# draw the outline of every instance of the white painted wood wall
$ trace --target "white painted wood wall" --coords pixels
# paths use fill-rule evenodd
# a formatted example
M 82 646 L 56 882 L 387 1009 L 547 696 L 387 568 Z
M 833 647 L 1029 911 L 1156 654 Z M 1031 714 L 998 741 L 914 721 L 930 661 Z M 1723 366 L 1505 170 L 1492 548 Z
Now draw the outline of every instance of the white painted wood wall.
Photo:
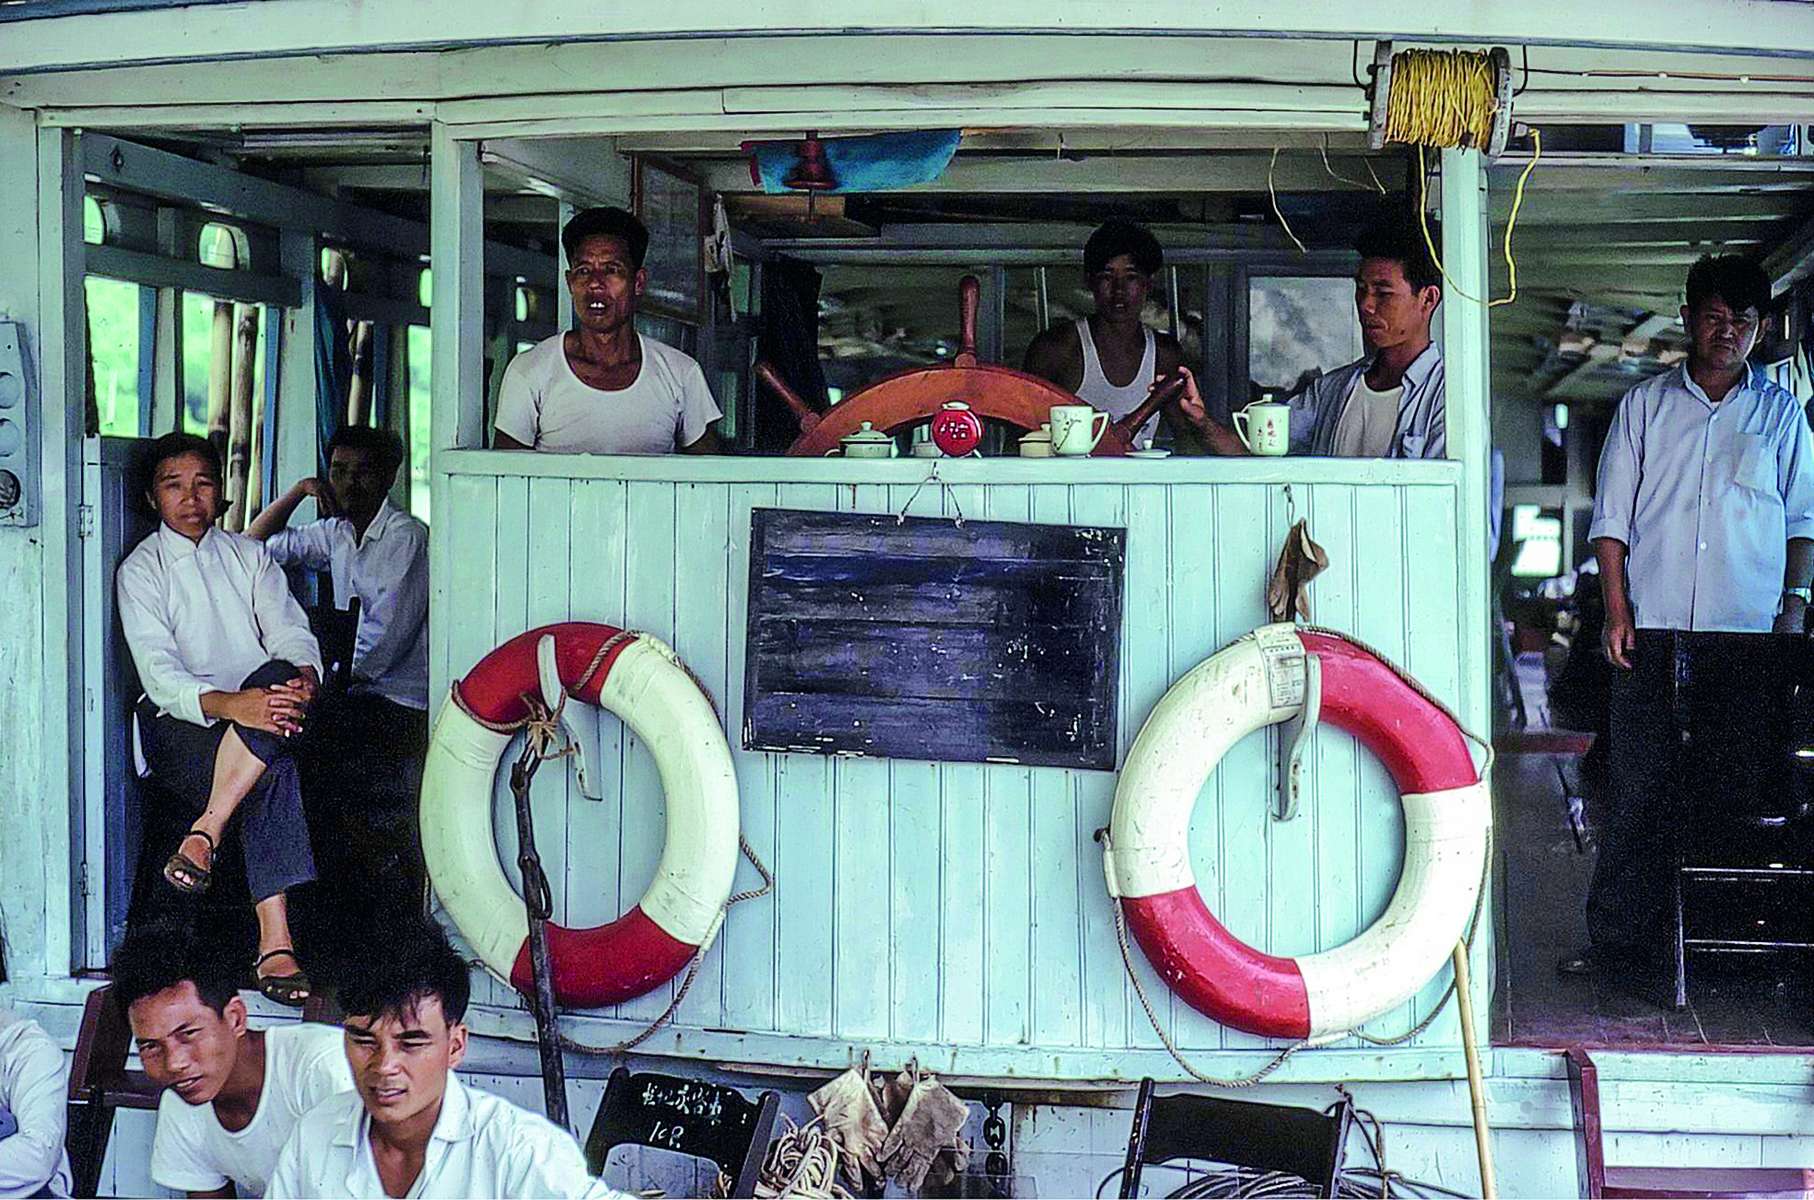
M 659 1049 L 684 1055 L 842 1067 L 854 1045 L 912 1046 L 946 1073 L 1072 1079 L 1176 1075 L 1125 977 L 1093 832 L 1109 820 L 1113 773 L 742 752 L 734 745 L 746 837 L 778 875 L 775 894 L 734 908 Z M 1303 515 L 1333 562 L 1311 589 L 1316 619 L 1372 643 L 1444 698 L 1458 693 L 1459 633 L 1454 525 L 1459 469 L 1453 464 L 1301 464 L 1298 483 L 1258 482 L 1259 469 L 1228 464 L 1082 464 L 994 469 L 991 476 L 1105 481 L 928 485 L 913 502 L 914 514 L 1127 527 L 1119 747 L 1123 753 L 1167 685 L 1196 663 L 1265 620 L 1263 587 L 1290 520 Z M 584 619 L 648 630 L 669 641 L 709 687 L 733 731 L 741 722 L 750 510 L 762 506 L 857 512 L 900 511 L 918 483 L 834 483 L 831 478 L 922 479 L 923 465 L 884 464 L 866 477 L 850 465 L 726 459 L 708 467 L 456 452 L 437 531 L 453 548 L 438 677 L 458 677 L 500 641 L 542 623 Z M 1236 935 L 1272 953 L 1300 954 L 1342 943 L 1383 911 L 1401 864 L 1403 817 L 1381 767 L 1344 733 L 1319 733 L 1304 814 L 1288 824 L 1272 820 L 1270 738 L 1254 736 L 1233 750 L 1207 785 L 1192 824 L 1193 859 L 1207 902 Z M 653 874 L 664 834 L 659 783 L 648 752 L 609 717 L 601 732 L 605 802 L 588 802 L 557 768 L 535 781 L 538 838 L 564 923 L 597 925 L 633 904 Z M 1459 1027 L 1450 1013 L 1398 1055 L 1336 1050 L 1292 1060 L 1301 1078 L 1450 1074 Z M 1173 998 L 1135 956 L 1162 1022 L 1189 1049 L 1254 1052 L 1268 1043 L 1218 1026 Z M 1372 1031 L 1400 1034 L 1430 1009 L 1446 977 Z M 646 1024 L 668 1005 L 673 985 L 603 1015 Z M 516 854 L 507 792 L 501 790 L 494 823 L 505 863 Z M 508 1006 L 515 997 L 487 980 L 478 999 Z M 980 478 L 981 463 L 947 467 L 947 477 Z M 606 1043 L 625 1032 L 615 1021 L 592 1039 Z

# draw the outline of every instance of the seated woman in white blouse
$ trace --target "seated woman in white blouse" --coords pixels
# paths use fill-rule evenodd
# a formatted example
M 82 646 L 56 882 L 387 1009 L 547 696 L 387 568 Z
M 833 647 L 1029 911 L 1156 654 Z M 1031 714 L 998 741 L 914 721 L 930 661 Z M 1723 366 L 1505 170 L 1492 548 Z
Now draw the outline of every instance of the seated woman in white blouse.
M 303 1005 L 311 985 L 295 954 L 287 917 L 287 890 L 316 876 L 289 739 L 299 733 L 320 679 L 321 655 L 302 608 L 288 591 L 286 579 L 259 542 L 214 527 L 221 510 L 220 459 L 210 441 L 175 432 L 157 440 L 149 457 L 147 498 L 161 523 L 121 564 L 116 580 L 120 620 L 145 692 L 137 710 L 144 754 L 154 779 L 192 803 L 198 815 L 163 869 L 165 879 L 180 892 L 200 892 L 210 884 L 213 855 L 236 813 L 259 930 L 259 954 L 254 967 L 260 991 L 280 1004 Z

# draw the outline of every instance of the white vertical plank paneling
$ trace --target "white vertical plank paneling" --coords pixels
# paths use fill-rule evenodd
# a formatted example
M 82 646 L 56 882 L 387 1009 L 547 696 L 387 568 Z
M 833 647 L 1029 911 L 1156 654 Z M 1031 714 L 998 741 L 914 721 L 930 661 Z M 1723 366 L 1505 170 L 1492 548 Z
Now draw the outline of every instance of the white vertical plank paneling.
M 677 563 L 676 486 L 665 482 L 630 482 L 627 486 L 625 581 L 625 623 L 628 628 L 648 631 L 665 641 L 672 641 L 675 616 L 675 583 Z M 659 774 L 647 746 L 626 727 L 623 736 L 623 810 L 618 869 L 621 900 L 640 897 L 654 877 L 664 843 L 665 803 Z M 652 1022 L 670 1003 L 676 983 L 672 981 L 618 1007 L 625 1018 Z
M 531 628 L 567 621 L 570 615 L 571 507 L 574 483 L 561 478 L 540 478 L 530 481 L 528 501 L 528 569 L 524 625 Z M 556 922 L 576 924 L 564 910 L 565 887 L 556 883 L 568 879 L 568 813 L 579 793 L 573 782 L 573 765 L 568 758 L 542 763 L 530 788 L 536 845 L 553 893 Z
M 1355 852 L 1359 813 L 1355 792 L 1359 781 L 1358 756 L 1365 753 L 1351 736 L 1325 726 L 1316 733 L 1309 759 L 1315 766 L 1312 795 L 1316 808 L 1317 905 L 1315 935 L 1317 950 L 1331 949 L 1353 937 L 1361 928 L 1358 873 Z M 1357 582 L 1368 566 L 1360 561 L 1361 549 L 1354 508 L 1354 488 L 1327 484 L 1316 487 L 1312 535 L 1325 549 L 1331 566 L 1310 585 L 1312 622 L 1340 630 L 1355 630 Z
M 836 902 L 835 881 L 832 761 L 808 755 L 778 755 L 780 781 L 777 790 L 777 1019 L 782 1030 L 826 1036 L 832 1033 L 834 970 L 833 915 Z M 830 485 L 782 485 L 777 498 L 781 508 L 835 512 L 838 500 L 837 489 Z
M 1172 628 L 1167 609 L 1175 554 L 1169 537 L 1169 494 L 1162 488 L 1132 487 L 1127 489 L 1128 554 L 1124 591 L 1122 682 L 1124 724 L 1118 761 L 1122 761 L 1153 707 L 1162 697 L 1171 680 L 1170 647 Z M 1129 991 L 1129 1045 L 1154 1049 L 1162 1044 L 1139 1000 Z M 1134 966 L 1160 1020 L 1170 1026 L 1170 999 L 1156 973 L 1141 958 Z M 1180 551 L 1187 557 L 1194 557 L 1203 547 Z
M 1213 796 L 1220 813 L 1221 838 L 1215 861 L 1196 863 L 1199 885 L 1214 912 L 1233 935 L 1255 947 L 1268 949 L 1271 936 L 1266 868 L 1270 801 L 1266 791 L 1274 773 L 1269 733 L 1246 738 L 1226 752 L 1213 774 Z M 1275 554 L 1267 513 L 1275 489 L 1252 485 L 1217 488 L 1215 500 L 1215 578 L 1217 646 L 1224 646 L 1267 621 L 1263 589 Z M 1264 1039 L 1228 1028 L 1221 1037 L 1224 1048 L 1250 1048 L 1266 1044 Z M 1216 877 L 1213 886 L 1207 881 L 1210 868 Z
M 1031 772 L 1025 767 L 985 768 L 984 853 L 986 913 L 984 952 L 984 1039 L 993 1046 L 1031 1043 L 1031 993 L 1039 984 L 1032 958 Z M 1024 488 L 953 488 L 951 501 L 973 519 L 1027 521 L 1030 500 Z
M 623 724 L 615 715 L 601 715 L 597 744 L 589 748 L 588 770 L 598 775 L 603 801 L 586 800 L 574 789 L 567 817 L 569 871 L 565 883 L 564 907 L 569 925 L 587 929 L 616 919 L 636 898 L 622 898 L 615 863 L 621 838 Z M 570 509 L 570 545 L 554 549 L 568 561 L 570 619 L 619 626 L 623 625 L 627 487 L 615 479 L 574 481 Z
M 1169 526 L 1162 532 L 1170 553 L 1172 577 L 1169 593 L 1170 668 L 1168 686 L 1220 649 L 1215 622 L 1217 540 L 1214 535 L 1219 489 L 1206 486 L 1173 488 L 1168 513 Z M 1191 862 L 1210 865 L 1199 869 L 1200 887 L 1215 888 L 1217 852 L 1220 842 L 1220 809 L 1215 802 L 1217 781 L 1213 775 L 1200 792 L 1189 827 Z M 1174 996 L 1167 996 L 1173 1035 L 1181 1045 L 1196 1048 L 1217 1048 L 1221 1039 L 1221 1027 Z M 1208 898 L 1213 905 L 1217 900 L 1212 890 Z
M 1081 937 L 1083 897 L 1103 892 L 1100 856 L 1082 852 L 1076 799 L 1075 772 L 1053 768 L 1040 768 L 1032 771 L 1029 839 L 1034 868 L 1031 882 L 1032 928 L 1032 1025 L 1035 1044 L 1046 1046 L 1079 1046 L 1083 1044 L 1083 962 Z M 1043 485 L 1028 488 L 1028 517 L 1036 523 L 1065 524 L 1071 519 L 1068 487 Z
M 1460 637 L 1459 600 L 1455 589 L 1415 584 L 1407 589 L 1407 657 L 1398 661 L 1451 710 L 1460 710 L 1460 665 L 1465 657 Z M 1455 493 L 1446 490 L 1404 507 L 1407 545 L 1423 547 L 1446 546 L 1456 520 Z M 1428 1014 L 1440 999 L 1452 971 L 1447 966 L 1423 987 L 1413 1002 L 1409 1016 L 1413 1022 Z M 1440 1029 L 1433 1028 L 1418 1038 L 1416 1043 L 1453 1042 L 1460 1036 L 1451 1014 L 1439 1018 Z M 1449 556 L 1446 563 L 1452 571 L 1455 561 Z
M 1355 523 L 1367 555 L 1358 577 L 1354 634 L 1395 662 L 1405 662 L 1407 583 L 1402 573 L 1383 568 L 1394 561 L 1410 563 L 1431 548 L 1414 546 L 1406 536 L 1404 522 L 1405 496 L 1388 489 L 1355 489 Z M 1361 925 L 1368 925 L 1384 913 L 1403 860 L 1403 815 L 1395 787 L 1380 762 L 1363 748 L 1357 750 L 1358 785 L 1356 795 L 1359 826 L 1355 841 L 1356 870 L 1360 885 L 1359 910 Z M 1433 502 L 1421 491 L 1409 500 L 1416 506 Z M 1380 1029 L 1402 1028 L 1389 1017 Z M 1421 577 L 1414 585 L 1428 583 Z
M 1077 804 L 1076 838 L 1080 862 L 1091 862 L 1097 877 L 1082 889 L 1081 922 L 1084 1044 L 1091 1047 L 1124 1048 L 1129 1044 L 1128 1008 L 1129 993 L 1110 906 L 1100 868 L 1100 848 L 1092 835 L 1107 824 L 1112 810 L 1116 777 L 1111 772 L 1079 771 L 1075 773 Z M 1071 488 L 1071 520 L 1079 526 L 1124 527 L 1127 522 L 1125 491 L 1120 486 L 1082 485 Z M 1123 757 L 1135 734 L 1127 708 L 1126 683 L 1129 621 L 1124 610 L 1122 624 L 1121 698 L 1118 716 L 1118 761 Z M 1133 536 L 1130 530 L 1130 557 Z
M 832 930 L 834 974 L 833 1015 L 836 1036 L 858 1042 L 888 1038 L 891 1019 L 891 965 L 897 952 L 905 951 L 905 961 L 913 961 L 912 947 L 897 947 L 891 940 L 889 904 L 882 899 L 892 895 L 891 858 L 886 849 L 890 839 L 889 762 L 882 759 L 841 758 L 834 761 L 833 825 L 834 903 Z M 885 511 L 888 489 L 876 484 L 836 489 L 840 510 L 854 512 Z
M 884 1047 L 891 1041 L 999 1048 L 1150 1047 L 1158 1043 L 1126 981 L 1092 832 L 1109 819 L 1114 773 L 756 753 L 741 750 L 752 507 L 888 512 L 905 504 L 913 486 L 726 484 L 450 476 L 441 522 L 461 550 L 450 558 L 445 656 L 456 676 L 507 636 L 556 619 L 593 620 L 645 629 L 671 642 L 719 700 L 733 744 L 746 837 L 777 870 L 777 893 L 735 908 L 679 1013 L 676 1028 L 727 1027 Z M 1311 587 L 1316 621 L 1347 630 L 1407 664 L 1441 695 L 1458 692 L 1454 553 L 1442 531 L 1455 521 L 1453 489 L 1296 485 L 1289 511 L 1280 486 L 1200 484 L 1174 488 L 1062 485 L 920 492 L 919 514 L 1127 527 L 1129 545 L 1122 632 L 1121 752 L 1164 690 L 1197 663 L 1265 621 L 1263 587 L 1290 515 L 1307 515 L 1333 566 Z M 1402 815 L 1384 770 L 1345 733 L 1318 732 L 1304 814 L 1284 826 L 1272 821 L 1274 749 L 1263 734 L 1234 747 L 1208 782 L 1191 821 L 1191 857 L 1208 904 L 1238 937 L 1274 952 L 1299 953 L 1344 942 L 1385 907 L 1402 857 Z M 646 752 L 608 718 L 601 724 L 605 802 L 585 801 L 552 764 L 537 783 L 538 834 L 570 924 L 594 925 L 617 916 L 648 884 L 665 836 L 659 779 Z M 1225 1030 L 1172 998 L 1137 953 L 1134 966 L 1178 1041 L 1195 1050 L 1255 1048 L 1264 1040 Z M 673 984 L 619 1009 L 627 1019 L 651 1020 L 673 996 Z M 1421 1040 L 1437 1047 L 1454 1043 L 1453 1024 L 1445 1019 Z M 509 989 L 483 983 L 479 1002 L 515 1004 Z M 1415 1008 L 1377 1023 L 1380 1033 L 1407 1028 Z M 507 788 L 500 791 L 496 825 L 510 835 Z M 754 884 L 754 872 L 740 867 L 738 888 Z
M 985 768 L 974 764 L 946 764 L 938 769 L 941 785 L 937 794 L 940 835 L 940 935 L 937 984 L 940 1006 L 940 1040 L 950 1044 L 981 1044 L 985 1038 L 985 962 L 988 909 L 985 843 Z M 890 489 L 890 507 L 899 512 L 912 502 L 914 515 L 956 517 L 950 492 L 899 486 Z M 957 504 L 968 517 L 981 517 L 974 489 L 965 489 Z
M 777 802 L 780 755 L 741 750 L 741 729 L 744 710 L 751 511 L 758 507 L 774 507 L 778 488 L 765 484 L 728 487 L 727 603 L 725 650 L 728 671 L 724 715 L 738 780 L 742 830 L 753 851 L 770 867 L 777 866 Z M 723 1019 L 730 1028 L 779 1029 L 776 1007 L 779 954 L 777 939 L 778 894 L 772 894 L 731 907 L 721 933 Z M 753 869 L 742 866 L 739 890 L 756 887 Z
M 724 710 L 727 687 L 727 657 L 724 635 L 727 609 L 732 601 L 729 573 L 729 499 L 724 487 L 681 483 L 676 490 L 675 522 L 679 541 L 674 582 L 674 616 L 670 640 L 675 650 L 704 686 L 729 737 L 738 720 Z M 700 961 L 696 976 L 674 1018 L 682 1024 L 716 1027 L 722 1023 L 722 953 L 712 949 Z M 736 592 L 741 599 L 741 579 Z

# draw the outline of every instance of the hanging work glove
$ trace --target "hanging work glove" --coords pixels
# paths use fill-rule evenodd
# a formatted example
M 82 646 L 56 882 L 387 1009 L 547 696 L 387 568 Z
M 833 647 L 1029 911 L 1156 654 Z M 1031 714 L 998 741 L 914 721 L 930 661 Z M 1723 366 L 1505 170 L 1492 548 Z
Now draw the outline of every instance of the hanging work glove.
M 954 1145 L 968 1118 L 968 1107 L 928 1072 L 921 1076 L 909 1095 L 898 1120 L 894 1123 L 881 1151 L 884 1168 L 892 1180 L 909 1191 L 917 1191 L 922 1185 L 934 1159 L 944 1150 Z
M 897 1076 L 887 1079 L 882 1086 L 879 1101 L 880 1108 L 887 1126 L 892 1128 L 900 1118 L 910 1095 L 920 1078 L 917 1060 L 913 1060 Z
M 811 1094 L 808 1099 L 812 1109 L 823 1121 L 829 1135 L 846 1157 L 847 1170 L 852 1183 L 864 1188 L 880 1182 L 883 1176 L 879 1153 L 889 1131 L 864 1071 L 854 1066 Z

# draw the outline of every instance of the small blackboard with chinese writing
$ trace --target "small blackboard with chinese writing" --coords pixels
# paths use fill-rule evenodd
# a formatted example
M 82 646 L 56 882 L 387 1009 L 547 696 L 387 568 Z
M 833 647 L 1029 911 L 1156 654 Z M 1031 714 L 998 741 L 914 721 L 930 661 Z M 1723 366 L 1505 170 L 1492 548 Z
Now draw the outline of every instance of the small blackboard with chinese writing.
M 753 749 L 948 761 L 1003 762 L 1109 770 L 1114 769 L 1125 529 L 937 519 L 756 509 L 752 522 L 743 746 Z
M 602 1169 L 612 1146 L 638 1144 L 714 1160 L 745 1190 L 732 1190 L 731 1195 L 754 1195 L 751 1189 L 768 1146 L 779 1105 L 779 1095 L 766 1091 L 754 1102 L 733 1088 L 704 1081 L 659 1074 L 632 1074 L 621 1066 L 612 1073 L 586 1145 L 587 1165 L 596 1176 Z

